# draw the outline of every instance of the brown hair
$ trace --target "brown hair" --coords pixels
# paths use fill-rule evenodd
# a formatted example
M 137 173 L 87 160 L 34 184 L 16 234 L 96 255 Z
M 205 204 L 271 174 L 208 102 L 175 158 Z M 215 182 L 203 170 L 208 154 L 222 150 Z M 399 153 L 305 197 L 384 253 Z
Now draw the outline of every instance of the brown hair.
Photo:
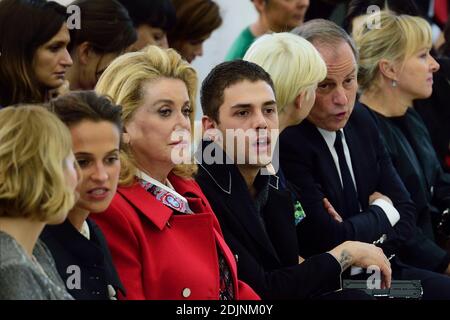
M 68 48 L 70 52 L 78 45 L 84 42 L 88 42 L 94 51 L 99 54 L 112 53 L 122 53 L 130 45 L 135 42 L 137 38 L 137 34 L 127 10 L 117 0 L 76 0 L 70 5 L 76 5 L 80 8 L 81 16 L 81 29 L 71 29 L 70 32 L 71 41 Z
M 252 82 L 261 81 L 265 81 L 272 89 L 275 93 L 274 85 L 270 76 L 262 67 L 254 63 L 242 60 L 235 60 L 222 63 L 213 68 L 204 80 L 201 87 L 201 102 L 203 114 L 218 122 L 219 109 L 224 100 L 224 93 L 225 89 L 237 83 L 247 80 Z
M 44 102 L 47 88 L 45 88 L 37 81 L 32 66 L 33 58 L 38 47 L 50 40 L 53 36 L 57 34 L 67 19 L 66 8 L 58 3 L 52 1 L 48 2 L 44 0 L 0 0 L 0 106 L 6 106 L 21 103 L 29 103 Z
M 175 27 L 168 33 L 168 39 L 170 46 L 176 49 L 177 42 L 185 40 L 194 41 L 200 40 L 210 34 L 222 24 L 222 19 L 220 15 L 219 6 L 214 1 L 208 0 L 171 0 L 175 8 L 177 18 Z
M 50 111 L 54 113 L 69 127 L 77 124 L 85 120 L 89 120 L 95 122 L 106 121 L 112 123 L 118 128 L 120 133 L 122 129 L 121 106 L 115 105 L 111 100 L 104 96 L 99 95 L 93 91 L 74 91 L 52 100 L 46 106 Z

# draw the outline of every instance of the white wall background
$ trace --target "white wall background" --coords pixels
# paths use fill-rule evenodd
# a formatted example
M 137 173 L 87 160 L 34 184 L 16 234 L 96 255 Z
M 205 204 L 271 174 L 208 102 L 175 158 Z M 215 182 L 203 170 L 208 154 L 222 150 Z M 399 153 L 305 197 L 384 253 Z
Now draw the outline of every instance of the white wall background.
M 199 80 L 202 81 L 214 66 L 224 61 L 225 56 L 232 43 L 242 30 L 257 19 L 257 14 L 255 9 L 250 0 L 214 0 L 220 6 L 223 23 L 221 27 L 215 31 L 207 41 L 205 41 L 203 50 L 204 55 L 193 61 L 193 65 L 199 73 Z M 198 99 L 196 118 L 201 118 L 201 108 Z
M 200 83 L 214 66 L 223 61 L 226 54 L 233 41 L 244 28 L 256 20 L 257 16 L 256 10 L 250 0 L 214 0 L 220 7 L 223 23 L 221 27 L 215 31 L 207 41 L 205 41 L 203 50 L 204 54 L 202 57 L 199 57 L 192 63 L 198 72 Z M 201 116 L 201 109 L 198 101 L 196 118 L 199 119 Z M 69 4 L 73 0 L 55 0 L 64 5 Z

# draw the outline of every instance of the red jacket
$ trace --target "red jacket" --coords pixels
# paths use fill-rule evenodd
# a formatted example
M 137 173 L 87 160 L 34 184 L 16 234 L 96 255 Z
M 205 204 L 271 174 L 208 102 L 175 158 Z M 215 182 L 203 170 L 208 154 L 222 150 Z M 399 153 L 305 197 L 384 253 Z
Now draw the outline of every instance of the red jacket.
M 224 241 L 219 224 L 208 202 L 197 183 L 191 179 L 187 180 L 170 174 L 169 179 L 175 190 L 186 198 L 192 211 L 196 213 L 191 215 L 183 214 L 174 215 L 173 210 L 167 207 L 137 184 L 130 187 L 119 187 L 117 192 L 110 206 L 104 213 L 91 215 L 105 235 L 116 267 L 126 291 L 126 299 L 163 299 L 167 300 L 184 299 L 200 300 L 209 299 L 219 299 L 219 272 L 217 246 L 222 250 L 232 273 L 236 299 L 259 299 L 258 295 L 246 284 L 238 280 L 236 263 L 232 253 Z

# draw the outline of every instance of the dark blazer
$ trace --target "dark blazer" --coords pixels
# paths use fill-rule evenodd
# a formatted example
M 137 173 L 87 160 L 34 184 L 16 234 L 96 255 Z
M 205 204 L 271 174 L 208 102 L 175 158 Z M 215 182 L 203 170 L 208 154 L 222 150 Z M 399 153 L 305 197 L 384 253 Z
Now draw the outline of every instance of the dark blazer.
M 265 183 L 260 179 L 270 179 L 267 203 L 263 208 L 260 217 L 243 177 L 235 165 L 225 164 L 209 164 L 204 163 L 199 165 L 199 171 L 196 179 L 210 203 L 220 223 L 226 241 L 237 258 L 239 276 L 251 286 L 264 299 L 295 299 L 311 297 L 340 288 L 340 275 L 341 269 L 339 263 L 329 254 L 325 253 L 312 257 L 298 265 L 298 252 L 292 201 L 289 192 L 280 190 L 278 176 L 258 176 L 258 183 Z
M 77 300 L 106 300 L 110 299 L 110 295 L 108 291 L 108 285 L 112 286 L 117 293 L 118 289 L 123 295 L 125 292 L 121 282 L 114 266 L 113 261 L 104 237 L 100 229 L 89 217 L 87 220 L 90 232 L 90 241 L 86 238 L 72 225 L 68 219 L 61 225 L 49 226 L 45 227 L 43 232 L 40 237 L 50 250 L 54 258 L 58 272 L 63 280 L 69 293 Z M 71 287 L 76 283 L 73 277 L 77 274 L 70 266 L 78 266 L 80 271 L 81 278 L 80 287 L 76 288 Z M 68 288 L 68 283 L 71 284 Z
M 299 125 L 285 129 L 280 138 L 280 159 L 282 168 L 288 180 L 296 187 L 307 217 L 296 227 L 301 251 L 306 256 L 326 251 L 347 240 L 355 240 L 371 243 L 386 233 L 388 241 L 383 246 L 387 255 L 398 251 L 407 239 L 411 237 L 415 229 L 415 208 L 386 151 L 380 138 L 374 121 L 366 109 L 356 106 L 344 130 L 351 157 L 362 212 L 344 212 L 342 188 L 337 169 L 324 138 L 313 124 L 306 120 Z M 369 204 L 369 197 L 375 190 L 389 197 L 400 214 L 400 221 L 393 227 L 380 207 Z M 340 223 L 331 218 L 323 206 L 323 200 L 325 196 L 342 216 L 345 222 Z

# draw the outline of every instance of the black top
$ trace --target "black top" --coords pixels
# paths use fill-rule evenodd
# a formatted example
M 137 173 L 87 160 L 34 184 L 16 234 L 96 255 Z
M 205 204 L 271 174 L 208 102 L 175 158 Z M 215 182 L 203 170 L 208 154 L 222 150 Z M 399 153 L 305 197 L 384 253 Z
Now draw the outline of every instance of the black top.
M 444 209 L 450 207 L 450 174 L 444 173 L 433 148 L 429 134 L 421 118 L 414 109 L 409 108 L 403 116 L 393 117 L 386 117 L 374 111 L 372 113 L 376 121 L 386 147 L 394 165 L 417 208 L 416 223 L 430 240 L 434 240 L 432 221 L 436 222 Z M 450 261 L 450 255 L 436 245 L 430 246 L 427 251 L 435 251 L 437 261 L 443 261 L 441 269 L 445 270 Z M 421 237 L 420 242 L 423 246 L 427 241 Z
M 47 246 L 50 250 L 55 260 L 57 269 L 66 286 L 69 293 L 77 300 L 108 300 L 112 298 L 108 285 L 111 285 L 115 291 L 120 290 L 124 293 L 123 286 L 114 267 L 112 259 L 104 237 L 100 229 L 89 217 L 87 221 L 90 233 L 90 240 L 85 237 L 72 225 L 68 219 L 61 225 L 51 226 L 46 226 L 40 238 Z
M 290 193 L 280 189 L 278 177 L 259 175 L 254 183 L 258 191 L 263 193 L 268 184 L 267 200 L 258 202 L 263 204 L 259 213 L 243 177 L 236 166 L 232 164 L 211 164 L 201 163 L 198 156 L 199 163 L 199 171 L 196 179 L 211 205 L 218 219 L 226 241 L 237 258 L 238 272 L 239 278 L 246 282 L 264 299 L 290 299 L 309 298 L 340 288 L 340 279 L 341 267 L 334 257 L 327 253 L 314 256 L 298 265 L 298 250 L 294 218 L 294 209 Z M 218 146 L 216 151 L 223 152 Z M 208 142 L 203 145 L 203 151 Z
M 442 211 L 450 206 L 450 174 L 443 172 L 433 148 L 428 131 L 418 113 L 413 109 L 409 108 L 404 116 L 396 117 L 385 117 L 377 112 L 372 111 L 378 125 L 387 149 L 392 159 L 393 163 L 410 193 L 413 200 L 418 208 L 419 213 L 426 211 Z

